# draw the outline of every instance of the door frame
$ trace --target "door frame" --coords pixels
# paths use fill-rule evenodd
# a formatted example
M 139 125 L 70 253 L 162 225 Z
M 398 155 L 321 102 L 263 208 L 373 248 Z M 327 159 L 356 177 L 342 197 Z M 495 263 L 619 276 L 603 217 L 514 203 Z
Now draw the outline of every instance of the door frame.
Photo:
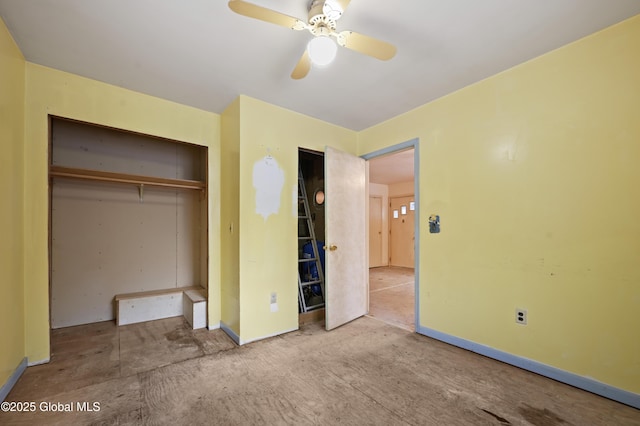
M 414 300 L 414 315 L 415 333 L 421 328 L 419 320 L 420 316 L 419 265 L 420 256 L 419 252 L 420 230 L 420 203 L 419 180 L 419 138 L 415 138 L 410 140 L 383 148 L 360 156 L 367 161 L 380 156 L 391 154 L 413 148 L 414 150 L 414 196 L 416 207 L 415 212 L 414 235 L 415 233 L 414 248 L 415 251 L 414 264 L 415 295 Z

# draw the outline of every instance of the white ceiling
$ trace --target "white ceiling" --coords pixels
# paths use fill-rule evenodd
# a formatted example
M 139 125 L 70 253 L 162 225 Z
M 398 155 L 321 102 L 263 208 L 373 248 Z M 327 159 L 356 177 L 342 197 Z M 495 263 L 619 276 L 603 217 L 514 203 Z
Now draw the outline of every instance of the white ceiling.
M 338 24 L 338 31 L 349 29 L 393 43 L 399 49 L 395 58 L 384 62 L 341 48 L 334 63 L 326 69 L 313 69 L 305 79 L 297 81 L 289 77 L 311 35 L 307 32 L 298 32 L 234 14 L 222 0 L 0 0 L 0 13 L 25 57 L 29 61 L 218 113 L 241 93 L 354 130 L 361 130 L 639 13 L 640 0 L 353 0 Z M 256 4 L 305 19 L 309 0 L 252 0 Z

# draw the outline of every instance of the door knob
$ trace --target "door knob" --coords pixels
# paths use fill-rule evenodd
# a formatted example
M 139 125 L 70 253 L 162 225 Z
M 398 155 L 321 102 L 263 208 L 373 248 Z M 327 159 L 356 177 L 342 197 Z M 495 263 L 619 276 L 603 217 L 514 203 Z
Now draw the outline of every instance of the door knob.
M 333 245 L 327 246 L 326 245 L 322 247 L 324 248 L 322 249 L 326 250 L 328 249 L 329 251 L 333 251 L 337 250 L 337 246 L 335 245 Z

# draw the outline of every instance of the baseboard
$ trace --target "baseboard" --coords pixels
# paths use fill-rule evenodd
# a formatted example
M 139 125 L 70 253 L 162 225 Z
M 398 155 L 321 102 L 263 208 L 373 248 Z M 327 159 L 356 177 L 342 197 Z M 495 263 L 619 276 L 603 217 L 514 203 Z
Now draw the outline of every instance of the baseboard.
M 3 386 L 0 389 L 0 402 L 4 402 L 9 393 L 15 385 L 19 379 L 26 369 L 28 364 L 28 360 L 25 356 Z
M 220 328 L 233 339 L 237 345 L 242 345 L 277 336 L 283 334 L 298 330 L 298 327 L 283 331 L 251 339 L 245 340 L 241 339 L 228 325 L 221 321 L 220 324 Z
M 221 328 L 221 324 L 219 321 L 218 323 L 212 324 L 210 324 L 207 326 L 208 330 L 212 331 L 213 330 L 219 329 Z
M 629 391 L 623 390 L 587 377 L 582 376 L 563 370 L 529 359 L 518 356 L 505 352 L 477 343 L 422 326 L 418 326 L 416 331 L 421 334 L 444 342 L 500 361 L 570 385 L 593 393 L 630 406 L 635 408 L 640 409 L 640 395 Z
M 247 340 L 243 340 L 241 344 L 246 344 L 266 339 L 280 335 L 298 330 L 300 328 L 296 327 L 291 329 L 259 337 Z
M 28 367 L 40 365 L 46 364 L 50 362 L 50 358 L 46 358 L 41 360 L 30 362 L 28 363 Z
M 221 321 L 220 324 L 220 328 L 231 338 L 233 339 L 236 344 L 241 345 L 241 341 L 239 336 L 227 325 L 225 323 Z

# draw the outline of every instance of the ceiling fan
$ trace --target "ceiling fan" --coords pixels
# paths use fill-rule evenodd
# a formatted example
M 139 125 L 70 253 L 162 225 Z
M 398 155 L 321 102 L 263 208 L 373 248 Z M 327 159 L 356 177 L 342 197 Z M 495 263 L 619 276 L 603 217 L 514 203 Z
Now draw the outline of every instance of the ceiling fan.
M 238 14 L 285 27 L 298 31 L 307 30 L 315 37 L 309 42 L 307 48 L 298 62 L 291 75 L 292 79 L 301 79 L 307 75 L 312 65 L 325 66 L 332 61 L 335 56 L 337 48 L 336 44 L 366 55 L 382 60 L 389 60 L 396 54 L 396 48 L 392 44 L 361 34 L 351 31 L 336 32 L 336 22 L 342 15 L 351 0 L 311 0 L 309 5 L 308 22 L 241 0 L 230 0 L 228 4 L 231 10 Z M 331 38 L 335 38 L 335 43 Z

